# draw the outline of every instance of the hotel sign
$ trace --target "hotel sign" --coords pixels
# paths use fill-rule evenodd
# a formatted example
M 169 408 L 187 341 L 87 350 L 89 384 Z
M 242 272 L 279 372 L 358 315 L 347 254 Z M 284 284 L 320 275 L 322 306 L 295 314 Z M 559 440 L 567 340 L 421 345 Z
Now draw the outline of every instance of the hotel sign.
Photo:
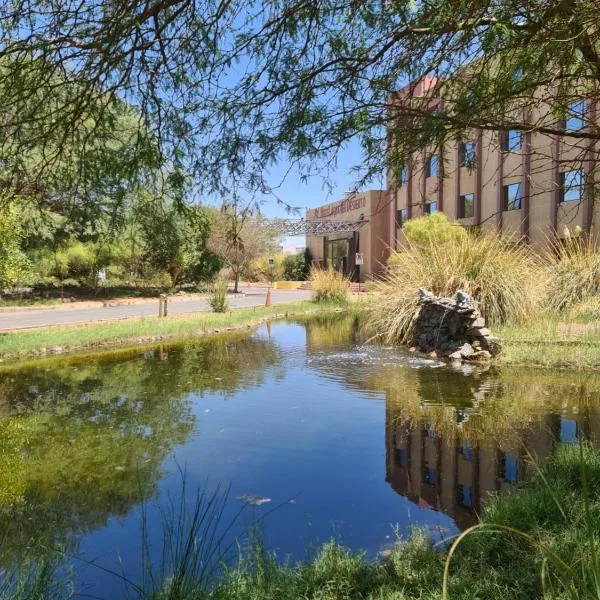
M 327 218 L 352 211 L 366 208 L 366 197 L 355 197 L 345 199 L 337 203 L 314 209 L 314 218 Z

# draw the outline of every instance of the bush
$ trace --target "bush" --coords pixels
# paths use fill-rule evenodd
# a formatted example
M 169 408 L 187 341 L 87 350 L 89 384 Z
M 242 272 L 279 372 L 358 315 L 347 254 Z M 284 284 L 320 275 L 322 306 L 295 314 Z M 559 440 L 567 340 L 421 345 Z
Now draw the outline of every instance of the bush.
M 420 218 L 409 220 L 403 227 L 403 231 L 407 241 L 412 246 L 427 247 L 432 244 L 456 243 L 464 239 L 468 234 L 467 230 L 459 224 L 448 221 L 447 217 L 444 213 L 439 212 Z
M 310 280 L 312 289 L 314 292 L 314 298 L 316 302 L 324 302 L 328 301 L 345 302 L 347 299 L 349 287 L 349 281 L 345 276 L 332 268 L 324 269 L 313 267 L 310 273 Z
M 211 297 L 209 301 L 213 312 L 220 313 L 225 313 L 228 309 L 228 303 L 227 299 L 228 289 L 228 283 L 226 279 L 219 277 L 214 284 Z
M 312 262 L 312 255 L 309 249 L 307 247 L 304 252 L 300 254 L 286 256 L 283 260 L 283 276 L 285 280 L 292 281 L 304 281 L 308 279 Z
M 546 296 L 546 305 L 550 310 L 559 311 L 567 310 L 586 299 L 600 294 L 600 255 L 597 250 L 596 241 L 592 236 L 582 236 L 578 229 L 573 236 L 567 229 L 566 236 L 555 246 L 549 260 L 549 284 Z
M 248 268 L 244 271 L 243 275 L 244 279 L 253 282 L 264 282 L 282 280 L 284 273 L 284 257 L 280 254 L 268 256 L 258 258 L 252 261 Z M 274 266 L 270 267 L 268 263 L 269 258 L 274 258 Z
M 497 325 L 509 322 L 522 322 L 536 313 L 539 309 L 542 301 L 546 271 L 541 260 L 527 246 L 518 244 L 495 233 L 472 234 L 466 231 L 464 235 L 453 235 L 438 244 L 432 237 L 428 243 L 410 244 L 390 256 L 387 276 L 376 284 L 376 289 L 382 296 L 371 316 L 370 323 L 376 334 L 389 343 L 408 343 L 412 341 L 413 329 L 419 310 L 419 288 L 423 287 L 439 296 L 452 297 L 459 290 L 464 290 L 474 298 L 480 311 L 490 325 Z M 415 220 L 427 222 L 431 217 Z

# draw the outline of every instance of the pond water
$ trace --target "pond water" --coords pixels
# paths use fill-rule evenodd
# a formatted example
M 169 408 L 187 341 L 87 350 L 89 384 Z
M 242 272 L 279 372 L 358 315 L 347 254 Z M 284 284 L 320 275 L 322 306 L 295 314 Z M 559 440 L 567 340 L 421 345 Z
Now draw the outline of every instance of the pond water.
M 163 523 L 183 506 L 193 507 L 198 490 L 227 492 L 217 530 L 233 525 L 227 534 L 232 539 L 259 523 L 264 542 L 280 557 L 306 558 L 322 543 L 333 537 L 374 557 L 414 527 L 427 528 L 435 539 L 444 539 L 472 523 L 489 492 L 501 492 L 521 482 L 526 472 L 527 452 L 548 456 L 559 441 L 572 442 L 583 436 L 594 440 L 600 429 L 600 377 L 580 374 L 525 370 L 484 371 L 465 367 L 457 370 L 436 361 L 419 359 L 403 350 L 363 344 L 354 316 L 337 315 L 295 323 L 277 322 L 251 333 L 208 339 L 188 345 L 129 351 L 87 359 L 65 358 L 22 368 L 7 366 L 0 373 L 0 569 L 6 569 L 55 547 L 63 548 L 78 573 L 79 592 L 105 598 L 122 596 L 125 584 L 112 570 L 136 582 L 142 581 L 144 548 L 152 565 L 160 564 L 164 546 Z

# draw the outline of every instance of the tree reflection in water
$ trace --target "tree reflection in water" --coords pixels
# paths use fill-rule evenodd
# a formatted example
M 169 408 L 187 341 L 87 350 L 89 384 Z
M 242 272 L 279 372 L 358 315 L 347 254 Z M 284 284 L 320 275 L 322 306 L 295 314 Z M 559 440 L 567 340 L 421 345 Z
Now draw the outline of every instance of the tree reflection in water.
M 21 369 L 9 368 L 0 371 L 0 565 L 7 567 L 19 560 L 46 553 L 48 548 L 61 546 L 74 553 L 82 535 L 105 524 L 109 517 L 126 515 L 134 505 L 156 495 L 164 461 L 176 445 L 186 441 L 195 427 L 191 396 L 215 393 L 230 396 L 240 389 L 260 385 L 267 367 L 281 362 L 277 346 L 254 337 L 234 335 L 188 346 L 160 347 L 150 350 L 104 355 L 83 361 L 75 359 L 55 360 Z

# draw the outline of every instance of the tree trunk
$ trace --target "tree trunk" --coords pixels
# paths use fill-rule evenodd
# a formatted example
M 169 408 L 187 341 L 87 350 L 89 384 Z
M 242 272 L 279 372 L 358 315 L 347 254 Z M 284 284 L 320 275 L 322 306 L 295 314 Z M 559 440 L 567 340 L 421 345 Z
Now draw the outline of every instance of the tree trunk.
M 234 271 L 234 293 L 237 294 L 238 292 L 238 287 L 239 279 L 240 275 L 238 270 Z

